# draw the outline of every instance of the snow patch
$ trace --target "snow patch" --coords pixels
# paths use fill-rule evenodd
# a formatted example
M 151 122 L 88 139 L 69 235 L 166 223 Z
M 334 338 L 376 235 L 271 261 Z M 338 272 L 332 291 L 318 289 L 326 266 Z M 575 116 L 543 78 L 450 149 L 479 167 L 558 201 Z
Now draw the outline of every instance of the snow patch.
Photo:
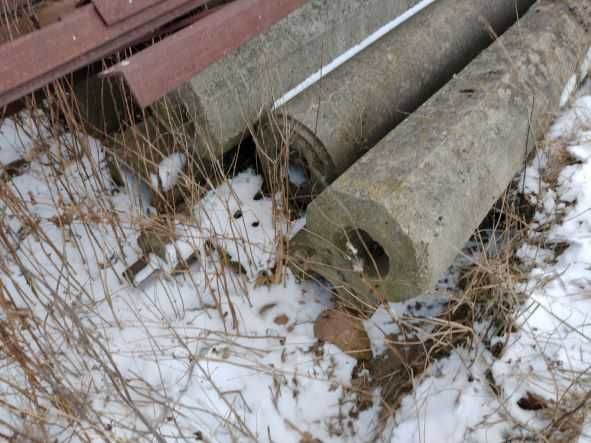
M 186 156 L 182 153 L 173 153 L 161 161 L 158 168 L 160 183 L 163 191 L 168 192 L 175 186 L 179 177 L 186 165 Z

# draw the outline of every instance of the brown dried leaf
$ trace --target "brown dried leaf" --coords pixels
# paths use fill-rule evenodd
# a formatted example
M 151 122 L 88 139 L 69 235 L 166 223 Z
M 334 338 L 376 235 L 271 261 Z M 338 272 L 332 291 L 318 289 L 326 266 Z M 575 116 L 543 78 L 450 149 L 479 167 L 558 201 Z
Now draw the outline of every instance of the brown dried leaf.
M 342 351 L 359 360 L 369 360 L 372 356 L 370 341 L 366 331 L 360 319 L 354 317 L 350 314 L 339 310 L 328 310 L 321 313 L 314 326 L 314 331 L 317 338 L 323 341 L 331 343 L 339 347 Z
M 274 319 L 274 323 L 278 325 L 286 325 L 289 321 L 289 319 L 287 315 L 283 314 L 281 314 Z
M 536 394 L 532 393 L 528 391 L 525 397 L 520 398 L 517 403 L 520 408 L 525 410 L 534 411 L 545 409 L 549 407 L 547 400 L 540 396 Z

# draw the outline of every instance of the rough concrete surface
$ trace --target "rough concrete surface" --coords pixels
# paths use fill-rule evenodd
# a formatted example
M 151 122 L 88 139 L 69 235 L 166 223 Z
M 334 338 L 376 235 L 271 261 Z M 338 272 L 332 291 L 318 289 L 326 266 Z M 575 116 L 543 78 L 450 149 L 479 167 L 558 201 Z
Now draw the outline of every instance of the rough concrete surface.
M 274 161 L 283 157 L 279 154 L 286 143 L 290 146 L 290 160 L 308 170 L 310 195 L 317 194 L 351 165 L 413 111 L 431 96 L 517 20 L 535 0 L 439 0 L 383 37 L 310 88 L 287 103 L 262 123 L 259 137 L 264 153 L 260 158 Z M 269 170 L 276 170 L 271 164 Z
M 558 110 L 561 96 L 567 81 L 581 71 L 581 61 L 589 46 L 589 15 L 572 13 L 576 0 L 541 0 L 522 19 L 435 95 L 381 141 L 325 190 L 309 207 L 306 228 L 295 237 L 292 248 L 299 260 L 297 265 L 328 278 L 343 294 L 352 293 L 372 303 L 382 299 L 397 300 L 412 296 L 433 286 L 516 174 L 536 139 L 543 136 L 554 112 Z
M 190 116 L 212 147 L 224 151 L 236 144 L 246 129 L 258 119 L 262 110 L 269 107 L 278 98 L 346 50 L 361 41 L 377 29 L 416 4 L 420 0 L 310 0 L 297 10 L 222 60 L 215 63 L 192 79 L 187 85 L 171 96 L 180 97 Z

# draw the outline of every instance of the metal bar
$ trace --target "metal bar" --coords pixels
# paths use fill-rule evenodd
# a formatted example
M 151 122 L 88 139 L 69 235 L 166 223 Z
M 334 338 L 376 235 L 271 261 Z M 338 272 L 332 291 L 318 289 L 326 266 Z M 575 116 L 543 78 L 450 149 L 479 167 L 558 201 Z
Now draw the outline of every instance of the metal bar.
M 138 104 L 143 107 L 148 106 L 169 92 L 179 87 L 201 71 L 230 52 L 236 49 L 286 16 L 303 4 L 307 0 L 235 0 L 201 20 L 149 48 L 103 72 L 102 76 L 122 75 L 126 81 Z
M 48 84 L 52 81 L 126 47 L 176 18 L 180 17 L 204 4 L 208 0 L 167 0 L 110 27 L 106 26 L 102 19 L 92 4 L 86 5 L 66 16 L 59 22 L 0 46 L 0 108 L 11 102 Z
M 92 0 L 93 4 L 107 25 L 112 25 L 139 13 L 148 8 L 165 1 L 166 0 L 135 0 L 131 1 L 117 0 Z

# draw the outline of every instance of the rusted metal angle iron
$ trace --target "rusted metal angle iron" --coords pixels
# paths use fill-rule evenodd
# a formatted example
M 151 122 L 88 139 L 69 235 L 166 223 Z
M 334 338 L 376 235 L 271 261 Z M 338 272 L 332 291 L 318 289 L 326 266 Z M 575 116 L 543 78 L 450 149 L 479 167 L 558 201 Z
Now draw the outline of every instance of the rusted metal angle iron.
M 132 0 L 128 1 L 122 0 L 92 0 L 92 2 L 106 24 L 111 25 L 129 18 L 134 15 L 139 13 L 148 8 L 154 6 L 159 3 L 162 3 L 166 0 Z
M 59 22 L 0 46 L 0 108 L 48 84 L 52 81 L 128 46 L 134 42 L 150 34 L 158 28 L 206 3 L 207 0 L 166 0 L 111 26 L 107 26 L 93 4 L 86 5 L 67 15 Z
M 102 76 L 122 75 L 139 105 L 143 107 L 149 106 L 167 93 L 179 87 L 205 68 L 267 29 L 303 4 L 307 0 L 235 0 L 190 26 L 103 72 Z

